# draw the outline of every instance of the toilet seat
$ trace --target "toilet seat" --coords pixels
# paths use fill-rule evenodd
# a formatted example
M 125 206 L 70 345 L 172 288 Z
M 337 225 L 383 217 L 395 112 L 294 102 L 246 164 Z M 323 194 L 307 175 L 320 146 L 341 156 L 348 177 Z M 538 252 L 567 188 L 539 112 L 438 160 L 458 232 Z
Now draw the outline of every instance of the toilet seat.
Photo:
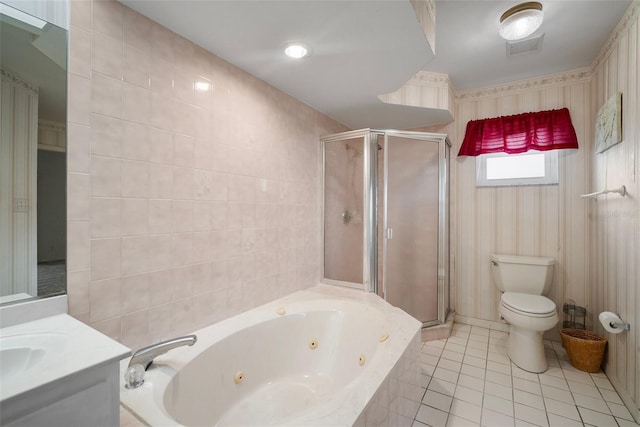
M 543 296 L 518 293 L 504 292 L 501 297 L 501 304 L 507 309 L 515 313 L 532 317 L 549 317 L 556 314 L 556 306 L 554 302 Z

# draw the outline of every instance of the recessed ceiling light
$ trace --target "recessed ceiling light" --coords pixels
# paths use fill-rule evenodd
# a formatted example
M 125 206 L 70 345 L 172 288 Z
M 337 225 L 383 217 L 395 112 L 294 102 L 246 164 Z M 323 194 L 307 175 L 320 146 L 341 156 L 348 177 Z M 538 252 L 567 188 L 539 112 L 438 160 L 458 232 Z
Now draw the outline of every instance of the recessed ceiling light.
M 296 43 L 289 43 L 285 49 L 285 53 L 288 57 L 296 59 L 300 59 L 308 56 L 310 51 L 308 47 L 301 43 L 296 42 Z
M 209 82 L 201 81 L 196 81 L 195 84 L 195 89 L 199 91 L 208 91 L 210 87 L 210 83 Z
M 500 18 L 500 22 L 499 33 L 501 37 L 507 40 L 518 40 L 527 37 L 535 32 L 541 26 L 544 15 L 542 9 L 542 4 L 538 2 L 526 2 L 515 6 L 507 10 Z

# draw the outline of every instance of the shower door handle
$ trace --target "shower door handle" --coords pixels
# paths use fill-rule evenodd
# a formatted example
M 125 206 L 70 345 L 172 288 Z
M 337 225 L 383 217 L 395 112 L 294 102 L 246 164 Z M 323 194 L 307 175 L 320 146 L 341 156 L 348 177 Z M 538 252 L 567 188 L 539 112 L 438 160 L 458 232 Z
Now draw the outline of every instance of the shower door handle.
M 385 237 L 388 241 L 389 240 L 393 239 L 393 229 L 389 228 L 388 227 L 385 231 Z

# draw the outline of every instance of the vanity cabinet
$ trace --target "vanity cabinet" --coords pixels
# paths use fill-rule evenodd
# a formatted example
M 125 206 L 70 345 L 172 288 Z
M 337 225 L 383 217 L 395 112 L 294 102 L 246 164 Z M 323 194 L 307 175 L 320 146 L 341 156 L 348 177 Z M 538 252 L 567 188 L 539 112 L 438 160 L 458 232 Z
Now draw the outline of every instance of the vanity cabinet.
M 111 339 L 66 314 L 63 314 L 0 329 L 0 378 L 2 382 L 0 389 L 0 424 L 4 427 L 107 427 L 119 425 L 119 362 L 130 355 L 130 349 Z

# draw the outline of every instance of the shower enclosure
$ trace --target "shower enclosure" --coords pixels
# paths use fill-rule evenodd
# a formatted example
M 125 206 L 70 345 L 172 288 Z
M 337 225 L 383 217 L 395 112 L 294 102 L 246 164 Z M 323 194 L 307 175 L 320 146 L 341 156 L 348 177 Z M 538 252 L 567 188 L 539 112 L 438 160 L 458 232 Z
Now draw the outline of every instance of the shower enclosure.
M 449 301 L 449 222 L 448 217 L 449 187 L 448 180 L 450 144 L 445 134 L 388 130 L 364 129 L 331 135 L 321 139 L 323 176 L 323 282 L 363 289 L 376 293 L 393 305 L 401 308 L 428 326 L 444 322 L 448 313 Z

